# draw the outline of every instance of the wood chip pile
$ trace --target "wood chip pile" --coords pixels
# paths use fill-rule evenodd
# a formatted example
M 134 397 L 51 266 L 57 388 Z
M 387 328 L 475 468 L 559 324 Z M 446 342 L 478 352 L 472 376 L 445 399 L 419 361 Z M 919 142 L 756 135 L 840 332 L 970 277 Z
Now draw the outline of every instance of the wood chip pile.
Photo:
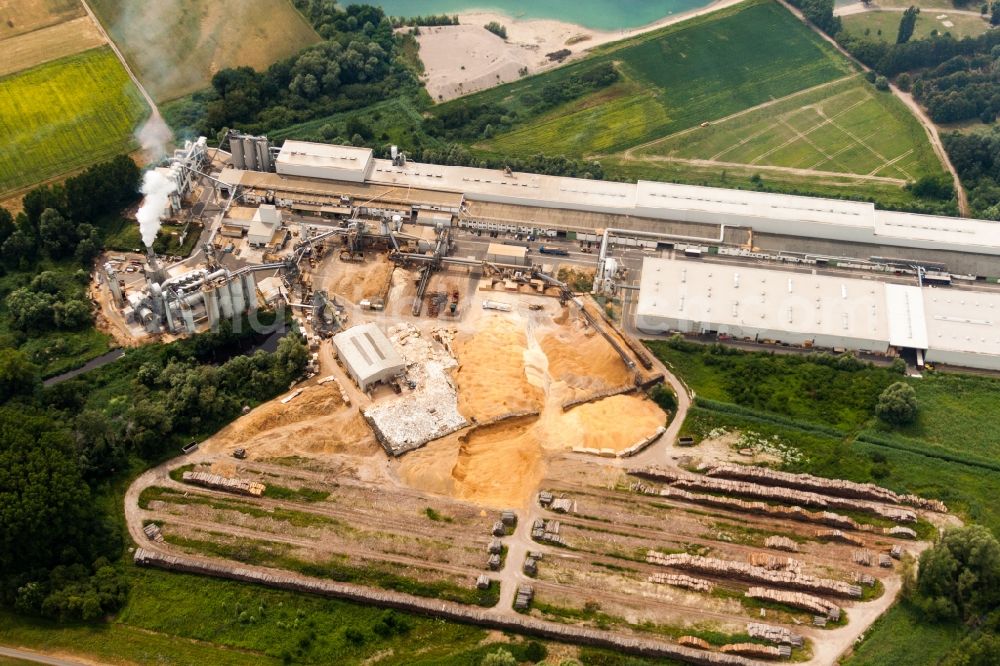
M 847 582 L 821 578 L 787 571 L 772 571 L 740 562 L 686 554 L 686 553 L 665 555 L 656 551 L 648 551 L 646 559 L 648 563 L 723 577 L 773 585 L 779 587 L 836 595 L 851 598 L 860 598 L 863 590 L 858 586 Z
M 266 488 L 265 484 L 252 480 L 233 477 L 226 477 L 216 474 L 198 471 L 185 471 L 182 476 L 183 482 L 219 490 L 258 497 L 262 496 Z

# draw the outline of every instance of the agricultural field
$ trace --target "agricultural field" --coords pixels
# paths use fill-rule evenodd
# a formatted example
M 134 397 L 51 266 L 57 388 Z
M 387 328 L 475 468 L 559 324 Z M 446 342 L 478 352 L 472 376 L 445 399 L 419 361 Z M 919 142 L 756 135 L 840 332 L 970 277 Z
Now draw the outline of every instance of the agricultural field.
M 89 17 L 81 17 L 69 21 L 43 28 L 33 32 L 5 39 L 0 42 L 5 51 L 5 58 L 0 64 L 0 76 L 24 70 L 34 66 L 101 46 L 105 42 L 98 28 Z
M 473 153 L 487 157 L 528 157 L 538 153 L 599 160 L 611 176 L 736 187 L 759 186 L 761 178 L 770 190 L 838 196 L 860 196 L 903 207 L 915 201 L 902 187 L 907 181 L 944 173 L 920 125 L 897 99 L 874 90 L 846 60 L 777 3 L 757 0 L 595 50 L 593 55 L 576 63 L 437 106 L 432 113 L 445 117 L 462 108 L 505 108 L 514 121 L 493 127 L 490 138 L 468 138 Z M 547 88 L 563 86 L 571 77 L 603 63 L 613 63 L 620 80 L 536 115 L 524 101 L 544 97 Z
M 922 10 L 918 17 L 912 38 L 914 40 L 928 38 L 934 30 L 941 34 L 950 33 L 957 40 L 967 36 L 974 37 L 984 33 L 990 28 L 988 21 L 981 17 L 964 14 L 949 13 L 948 9 L 936 9 L 928 8 Z M 864 35 L 890 42 L 895 42 L 902 13 L 897 11 L 869 11 L 842 17 L 843 27 L 849 33 L 860 36 Z
M 167 101 L 207 87 L 214 73 L 226 67 L 249 66 L 259 70 L 318 41 L 319 37 L 288 0 L 226 0 L 219 2 L 204 0 L 168 0 L 140 3 L 117 0 L 92 0 L 91 6 L 146 88 L 157 101 Z
M 0 150 L 0 193 L 7 192 L 71 172 L 85 166 L 133 149 L 135 145 L 133 132 L 148 112 L 140 94 L 110 48 L 103 47 L 42 65 L 26 71 L 0 78 L 0 87 L 6 92 L 0 99 L 0 132 L 5 138 Z
M 79 0 L 0 0 L 0 41 L 19 35 L 25 34 L 85 16 L 85 11 Z
M 806 171 L 819 178 L 826 172 L 859 175 L 901 185 L 935 171 L 938 163 L 919 123 L 891 94 L 878 91 L 858 74 L 778 100 L 765 107 L 758 107 L 705 128 L 698 127 L 666 137 L 636 151 L 636 156 L 643 159 L 696 160 Z

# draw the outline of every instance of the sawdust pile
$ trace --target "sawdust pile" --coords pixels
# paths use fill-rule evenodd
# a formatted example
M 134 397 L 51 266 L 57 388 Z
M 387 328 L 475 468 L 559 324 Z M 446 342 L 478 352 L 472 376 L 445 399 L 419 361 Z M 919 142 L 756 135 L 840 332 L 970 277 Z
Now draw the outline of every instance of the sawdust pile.
M 282 404 L 277 400 L 266 403 L 237 420 L 203 443 L 200 448 L 208 453 L 229 452 L 238 447 L 246 448 L 249 459 L 294 456 L 311 456 L 341 453 L 366 455 L 380 450 L 372 432 L 357 410 L 344 404 L 335 385 L 309 386 L 289 404 Z
M 526 374 L 524 354 L 527 344 L 526 335 L 515 322 L 503 317 L 490 317 L 484 319 L 480 330 L 474 335 L 465 335 L 456 339 L 454 348 L 460 364 L 456 377 L 459 393 L 459 411 L 468 418 L 481 421 L 511 413 L 540 409 L 543 402 L 542 390 L 530 383 Z
M 535 419 L 528 416 L 454 435 L 434 442 L 402 458 L 399 470 L 401 478 L 410 485 L 423 490 L 443 494 L 497 508 L 526 506 L 532 493 L 544 476 L 544 461 L 542 448 L 534 431 Z
M 379 253 L 362 263 L 344 262 L 339 260 L 339 249 L 331 249 L 328 256 L 324 261 L 321 271 L 323 275 L 319 288 L 327 290 L 329 293 L 338 295 L 354 303 L 364 299 L 377 297 L 382 293 L 388 283 L 393 266 L 384 253 Z
M 569 387 L 582 393 L 593 392 L 615 388 L 632 383 L 632 378 L 622 359 L 601 335 L 593 330 L 580 330 L 577 324 L 572 323 L 546 336 L 539 342 L 548 360 L 549 373 L 553 381 L 563 381 Z
M 566 414 L 566 420 L 574 424 L 581 441 L 577 446 L 592 448 L 609 448 L 619 451 L 629 447 L 652 434 L 666 423 L 666 414 L 652 401 L 640 395 L 617 395 L 597 401 L 580 405 Z

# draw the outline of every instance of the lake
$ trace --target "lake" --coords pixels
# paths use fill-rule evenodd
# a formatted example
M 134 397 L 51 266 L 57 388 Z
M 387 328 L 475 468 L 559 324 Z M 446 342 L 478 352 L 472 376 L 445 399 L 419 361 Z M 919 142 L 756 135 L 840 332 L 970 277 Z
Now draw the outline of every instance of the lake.
M 706 6 L 712 0 L 478 0 L 382 0 L 368 3 L 382 7 L 386 14 L 394 16 L 407 16 L 437 14 L 455 14 L 478 10 L 497 12 L 518 19 L 553 19 L 580 25 L 593 30 L 612 31 L 639 27 L 671 15 Z

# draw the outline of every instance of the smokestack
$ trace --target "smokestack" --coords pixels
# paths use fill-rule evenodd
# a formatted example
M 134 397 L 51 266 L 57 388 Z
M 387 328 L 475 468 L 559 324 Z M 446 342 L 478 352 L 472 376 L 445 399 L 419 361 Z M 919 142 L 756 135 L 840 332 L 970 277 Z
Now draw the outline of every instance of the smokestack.
M 145 196 L 136 216 L 140 226 L 140 232 L 143 242 L 151 252 L 156 235 L 159 230 L 164 210 L 167 206 L 169 195 L 176 190 L 176 183 L 155 170 L 149 170 L 144 175 L 141 191 Z

